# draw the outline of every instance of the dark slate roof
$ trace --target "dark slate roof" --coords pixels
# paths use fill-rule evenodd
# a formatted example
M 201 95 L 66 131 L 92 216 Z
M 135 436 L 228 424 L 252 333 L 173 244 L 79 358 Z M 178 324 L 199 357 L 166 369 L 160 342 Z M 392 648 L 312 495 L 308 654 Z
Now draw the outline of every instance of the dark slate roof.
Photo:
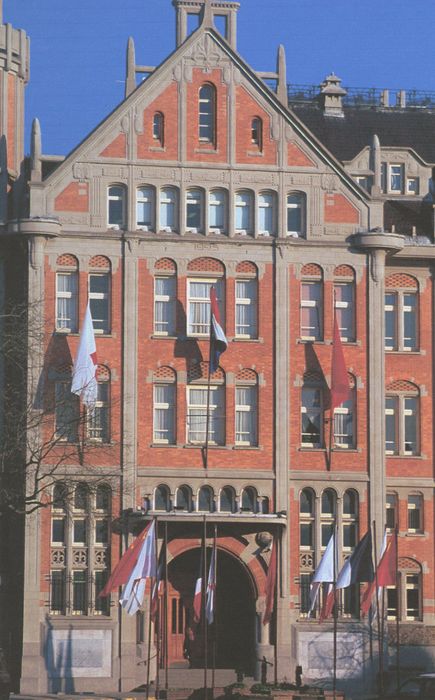
M 392 109 L 344 107 L 344 118 L 325 116 L 317 104 L 297 103 L 290 103 L 290 108 L 339 161 L 350 161 L 366 146 L 370 145 L 374 134 L 378 135 L 381 146 L 412 148 L 426 163 L 435 165 L 435 111 L 412 108 L 400 110 Z

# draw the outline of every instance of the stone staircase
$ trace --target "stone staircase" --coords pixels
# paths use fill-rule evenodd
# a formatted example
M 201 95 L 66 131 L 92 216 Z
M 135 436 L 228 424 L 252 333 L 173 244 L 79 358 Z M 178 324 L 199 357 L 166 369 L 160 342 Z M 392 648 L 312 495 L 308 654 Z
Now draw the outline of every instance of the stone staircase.
M 174 689 L 194 689 L 203 688 L 204 684 L 204 669 L 170 668 L 168 674 L 168 678 L 169 688 Z M 215 669 L 215 688 L 222 688 L 237 681 L 236 672 L 232 669 Z M 212 672 L 209 668 L 207 675 L 207 685 L 211 688 L 212 676 Z M 245 677 L 243 682 L 249 685 L 255 682 L 254 679 Z M 160 683 L 163 688 L 165 681 L 164 672 L 162 672 L 160 678 Z

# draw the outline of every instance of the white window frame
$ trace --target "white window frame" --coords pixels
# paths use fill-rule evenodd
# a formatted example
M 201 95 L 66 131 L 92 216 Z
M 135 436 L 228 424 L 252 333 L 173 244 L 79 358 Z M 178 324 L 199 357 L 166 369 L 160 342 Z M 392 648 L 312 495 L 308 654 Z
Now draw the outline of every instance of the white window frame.
M 419 294 L 417 290 L 407 289 L 390 289 L 386 288 L 385 293 L 384 311 L 392 314 L 393 322 L 397 340 L 396 345 L 392 344 L 387 344 L 387 338 L 385 341 L 385 350 L 389 352 L 418 352 L 419 348 Z M 407 347 L 405 343 L 405 313 L 414 313 L 415 327 L 415 346 Z M 411 304 L 407 304 L 405 300 L 407 296 L 412 296 L 415 300 L 414 306 Z M 395 303 L 386 303 L 386 296 L 394 296 Z
M 177 277 L 174 275 L 156 275 L 154 279 L 154 327 L 153 331 L 154 335 L 166 337 L 174 337 L 176 333 L 176 313 L 177 291 Z M 163 294 L 159 294 L 157 290 L 157 280 L 171 280 L 174 288 L 173 293 Z M 166 310 L 168 311 L 169 321 L 162 320 L 158 322 L 157 318 L 157 304 L 165 305 Z M 157 326 L 160 325 L 167 325 L 167 330 L 163 330 Z
M 199 385 L 193 384 L 186 387 L 187 393 L 187 405 L 186 440 L 187 444 L 205 444 L 206 439 L 207 385 Z M 219 384 L 210 385 L 209 424 L 209 438 L 208 443 L 211 445 L 225 445 L 225 385 Z M 204 399 L 202 403 L 193 403 L 191 399 L 191 391 L 200 390 Z M 201 430 L 196 429 L 194 430 L 191 424 L 191 413 L 195 412 L 196 417 L 202 416 L 200 422 Z M 192 433 L 200 434 L 200 437 L 192 437 Z
M 176 382 L 162 382 L 155 382 L 153 388 L 153 442 L 156 444 L 176 444 Z M 166 430 L 158 426 L 157 411 L 164 411 L 170 427 Z M 164 388 L 171 396 L 168 395 L 166 401 L 158 401 L 156 396 L 158 388 Z M 166 439 L 160 435 L 163 431 L 167 433 Z
M 413 494 L 408 494 L 407 505 L 407 531 L 411 533 L 421 533 L 424 531 L 424 527 L 423 516 L 424 516 L 423 507 L 424 500 L 422 494 L 411 493 Z M 416 528 L 410 527 L 409 520 L 410 516 L 410 512 L 418 512 L 419 526 L 420 527 Z
M 390 408 L 385 407 L 385 415 L 394 416 L 395 424 L 396 450 L 385 449 L 386 454 L 392 456 L 416 456 L 420 454 L 420 443 L 419 439 L 420 431 L 420 398 L 418 394 L 404 394 L 400 393 L 394 394 L 386 393 L 386 400 L 394 400 L 394 406 Z M 406 437 L 406 417 L 415 415 L 416 427 L 416 442 L 415 451 L 406 449 L 407 442 Z M 415 401 L 415 411 L 406 406 L 407 399 Z
M 324 428 L 323 424 L 324 418 L 323 391 L 321 387 L 307 384 L 302 387 L 301 392 L 301 447 L 311 449 L 320 449 L 323 447 L 324 435 Z M 303 432 L 303 416 L 308 414 L 309 412 L 315 416 L 320 416 L 320 421 L 319 442 L 309 442 L 303 440 L 304 436 L 309 434 Z M 319 398 L 319 407 L 310 407 L 308 411 L 306 404 L 304 406 L 304 392 L 308 392 L 306 391 L 318 392 Z
M 228 231 L 228 195 L 225 189 L 215 188 L 209 192 L 208 199 L 208 227 L 210 232 L 223 234 Z M 222 224 L 210 223 L 214 220 L 219 220 L 220 218 L 222 220 Z M 220 216 L 216 214 L 218 207 L 220 210 Z M 212 211 L 214 212 L 212 217 Z
M 392 162 L 393 163 L 385 162 L 381 162 L 381 186 L 382 192 L 390 194 L 403 194 L 404 192 L 405 175 L 404 170 L 404 164 Z M 400 187 L 393 187 L 392 184 L 393 177 L 400 177 Z
M 223 277 L 192 277 L 187 279 L 187 335 L 190 337 L 199 337 L 208 338 L 210 333 L 210 296 L 199 297 L 193 297 L 191 292 L 193 284 L 199 283 L 200 284 L 204 283 L 215 287 L 222 327 L 225 328 L 225 281 Z M 194 324 L 197 326 L 204 326 L 200 331 L 193 328 L 193 323 L 191 320 L 193 317 L 193 307 L 197 304 L 204 305 L 204 310 L 205 316 L 203 322 Z
M 272 237 L 276 235 L 276 209 L 275 202 L 276 200 L 274 191 L 264 191 L 259 193 L 258 198 L 258 219 L 259 235 Z M 270 216 L 271 222 L 269 228 L 260 228 L 260 225 L 262 217 L 262 210 L 264 210 L 264 217 L 267 218 L 266 212 L 270 209 Z
M 162 187 L 159 192 L 159 230 L 166 232 L 175 232 L 178 228 L 178 202 L 179 194 L 177 188 L 170 186 Z M 168 207 L 172 207 L 173 216 L 172 225 L 162 225 L 162 206 Z M 165 218 L 168 218 L 166 214 Z
M 333 434 L 334 448 L 345 450 L 355 449 L 356 440 L 355 439 L 355 427 L 356 423 L 355 418 L 355 390 L 351 388 L 350 392 L 351 398 L 339 406 L 335 407 L 334 412 Z M 351 433 L 345 433 L 339 432 L 339 428 L 340 416 L 351 416 L 352 421 L 351 424 Z M 345 438 L 349 436 L 351 438 L 349 444 L 345 443 Z
M 215 144 L 216 128 L 216 88 L 210 83 L 205 83 L 199 88 L 198 99 L 198 137 L 200 142 Z M 202 97 L 201 94 L 205 87 L 210 90 L 210 97 Z
M 254 229 L 254 196 L 252 191 L 248 190 L 238 190 L 234 196 L 234 224 L 235 232 L 240 235 L 253 235 Z M 247 213 L 248 223 L 247 227 L 243 228 L 237 226 L 238 210 L 240 210 L 247 208 L 248 214 Z M 242 219 L 244 217 L 241 212 Z
M 406 194 L 413 196 L 418 196 L 420 193 L 420 178 L 416 176 L 406 177 Z M 415 188 L 411 187 L 414 182 L 415 184 Z
M 146 185 L 136 188 L 136 229 L 146 231 L 153 230 L 155 223 L 155 191 L 153 187 Z M 138 210 L 140 205 L 149 205 L 150 211 L 150 220 L 146 222 L 139 221 Z
M 258 446 L 258 390 L 256 384 L 246 384 L 238 383 L 235 388 L 236 397 L 235 404 L 235 444 L 239 446 L 252 447 Z M 251 432 L 241 431 L 237 431 L 238 423 L 238 417 L 242 418 L 242 414 L 249 414 L 252 428 Z M 249 390 L 249 394 L 252 398 L 251 403 L 240 403 L 240 397 L 239 390 Z
M 286 232 L 288 237 L 302 238 L 306 238 L 306 197 L 305 193 L 296 191 L 297 192 L 288 192 L 286 198 Z M 288 213 L 292 209 L 300 211 L 300 230 L 294 230 L 289 228 L 288 221 L 289 216 Z M 289 201 L 292 198 L 299 201 Z
M 251 143 L 257 146 L 260 151 L 262 151 L 263 145 L 263 121 L 260 117 L 256 116 L 251 119 Z
M 73 270 L 69 271 L 58 271 L 56 274 L 56 331 L 66 333 L 77 333 L 78 329 L 78 294 L 79 278 L 77 270 Z M 59 302 L 64 299 L 71 300 L 71 318 L 60 318 Z M 66 290 L 59 290 L 59 282 L 61 278 L 69 279 L 72 283 L 68 285 L 70 289 Z
M 202 190 L 198 188 L 187 189 L 185 195 L 185 210 L 186 232 L 197 233 L 204 231 L 204 194 Z M 198 226 L 190 226 L 187 224 L 188 218 L 188 210 L 189 206 L 195 206 L 195 218 L 199 218 Z
M 258 283 L 257 278 L 251 277 L 253 278 L 240 278 L 235 280 L 235 337 L 242 339 L 254 339 L 258 337 Z M 249 325 L 239 323 L 238 314 L 239 307 L 251 307 L 252 309 L 253 323 Z M 248 287 L 252 288 L 254 293 L 250 296 L 239 296 L 239 283 L 248 283 Z
M 323 341 L 323 280 L 316 280 L 302 279 L 300 288 L 301 292 L 300 306 L 300 335 L 301 339 L 311 341 Z M 312 334 L 306 334 L 305 331 L 309 331 L 312 327 L 303 327 L 303 308 L 313 309 L 317 309 L 317 313 L 319 329 L 318 335 Z M 310 287 L 317 287 L 319 291 L 319 299 L 304 299 L 303 295 L 305 286 Z
M 93 442 L 106 444 L 110 443 L 110 380 L 100 381 L 97 382 L 97 400 L 93 409 L 88 410 L 87 415 L 87 439 Z M 103 395 L 105 390 L 106 396 Z
M 336 310 L 350 310 L 351 320 L 352 325 L 351 328 L 351 335 L 344 335 L 343 332 L 346 329 L 343 329 L 338 322 L 340 335 L 342 342 L 355 342 L 356 336 L 356 327 L 355 312 L 356 308 L 355 299 L 355 284 L 353 280 L 334 281 L 334 305 Z M 351 295 L 350 301 L 338 299 L 335 292 L 338 287 L 345 287 L 350 289 Z M 337 323 L 340 314 L 337 312 Z
M 111 184 L 107 190 L 107 221 L 109 229 L 119 230 L 125 228 L 126 218 L 126 189 L 124 185 L 118 184 Z M 121 202 L 121 214 L 122 212 L 121 220 L 117 221 L 111 221 L 110 209 L 111 209 L 110 202 Z M 115 194 L 110 190 L 119 190 L 119 193 Z
M 91 308 L 92 308 L 92 300 L 103 301 L 107 302 L 106 309 L 107 307 L 107 318 L 97 319 L 94 316 L 91 311 L 93 321 L 94 335 L 110 335 L 111 331 L 111 275 L 110 271 L 103 271 L 99 272 L 93 271 L 88 274 L 88 297 Z M 91 291 L 91 282 L 92 278 L 96 278 L 99 277 L 107 279 L 107 292 L 95 292 Z M 96 327 L 97 323 L 105 324 L 103 328 Z
M 164 145 L 164 116 L 162 112 L 156 111 L 153 116 L 153 127 L 152 132 L 153 140 L 158 142 L 161 147 L 165 146 Z

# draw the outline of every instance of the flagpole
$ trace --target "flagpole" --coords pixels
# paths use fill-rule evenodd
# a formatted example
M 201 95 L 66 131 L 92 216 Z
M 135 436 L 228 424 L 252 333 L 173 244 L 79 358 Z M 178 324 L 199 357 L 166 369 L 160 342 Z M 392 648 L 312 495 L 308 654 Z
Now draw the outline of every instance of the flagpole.
M 278 652 L 277 648 L 278 642 L 278 617 L 277 613 L 278 601 L 278 563 L 281 562 L 279 543 L 280 545 L 280 536 L 277 531 L 275 538 L 275 544 L 276 550 L 275 554 L 276 558 L 274 590 L 273 594 L 274 596 L 273 607 L 271 617 L 274 621 L 275 629 L 274 642 L 274 684 L 278 685 L 278 670 L 277 666 L 278 656 Z M 279 570 L 281 575 L 281 567 L 280 565 Z M 273 613 L 275 614 L 273 619 Z
M 164 646 L 165 668 L 165 689 L 167 692 L 169 687 L 168 676 L 168 670 L 169 666 L 168 657 L 168 559 L 167 555 L 168 537 L 168 524 L 165 520 L 164 527 L 165 564 L 164 589 L 164 605 L 163 603 L 164 611 Z
M 336 519 L 334 523 L 333 559 L 333 595 L 334 599 L 333 618 L 333 698 L 336 699 L 336 686 L 337 664 L 337 628 L 338 624 L 337 595 L 337 590 L 336 586 L 337 578 L 337 530 Z
M 335 408 L 332 401 L 332 371 L 331 374 L 331 390 L 330 395 L 331 405 L 330 414 L 329 437 L 329 445 L 327 463 L 327 470 L 330 471 L 332 466 L 332 446 L 333 440 L 334 418 Z M 336 318 L 336 300 L 335 287 L 333 290 L 333 345 L 334 343 L 334 334 Z
M 400 687 L 400 627 L 401 607 L 399 563 L 398 540 L 398 528 L 396 524 L 394 536 L 396 547 L 396 581 L 396 642 L 397 646 L 396 659 L 396 678 L 397 690 L 399 693 Z
M 381 623 L 378 589 L 378 571 L 377 546 L 376 521 L 373 519 L 373 529 L 374 545 L 373 549 L 374 553 L 375 573 L 375 586 L 377 619 L 378 633 L 379 668 L 379 691 L 381 696 L 383 696 L 384 690 L 384 681 L 383 636 L 383 631 Z
M 213 640 L 212 673 L 212 699 L 214 698 L 215 686 L 216 655 L 217 635 L 217 619 L 216 615 L 217 605 L 217 587 L 216 583 L 217 579 L 217 525 L 215 522 L 214 527 L 214 540 L 213 544 L 214 556 L 214 581 L 211 583 L 214 584 L 213 599 Z
M 152 597 L 153 588 L 152 581 L 150 578 L 149 606 L 148 625 L 148 638 L 147 661 L 146 688 L 146 700 L 148 700 L 149 696 L 150 672 L 151 645 L 151 619 Z M 158 518 L 154 517 L 154 522 L 155 524 Z
M 209 341 L 209 354 L 208 371 L 207 394 L 206 421 L 206 431 L 204 451 L 203 461 L 204 467 L 206 474 L 208 469 L 208 449 L 209 441 L 210 405 L 211 381 L 211 364 L 212 328 L 212 310 L 210 304 L 210 318 Z
M 203 581 L 201 589 L 202 595 L 203 634 L 204 652 L 204 698 L 207 700 L 208 694 L 208 680 L 207 676 L 208 654 L 207 643 L 208 645 L 207 630 L 206 603 L 207 561 L 207 554 L 206 545 L 207 531 L 206 516 L 204 513 L 203 520 L 203 571 L 202 573 Z
M 160 609 L 158 593 L 159 579 L 158 543 L 158 527 L 156 521 L 155 534 L 155 564 L 156 576 L 154 584 L 156 588 L 155 593 L 157 597 L 157 601 L 156 617 L 154 623 L 154 633 L 157 627 L 157 638 L 156 661 L 156 674 L 155 697 L 159 699 L 160 685 L 160 674 L 161 652 L 161 631 L 160 627 L 161 621 Z M 151 578 L 150 582 L 151 590 L 153 589 L 153 581 Z M 151 607 L 150 609 L 150 616 L 151 614 Z

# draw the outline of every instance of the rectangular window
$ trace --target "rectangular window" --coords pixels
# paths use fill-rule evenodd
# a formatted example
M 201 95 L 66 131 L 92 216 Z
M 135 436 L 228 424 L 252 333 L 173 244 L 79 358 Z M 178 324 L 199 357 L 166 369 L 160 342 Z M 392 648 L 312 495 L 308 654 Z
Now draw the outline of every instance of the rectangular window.
M 300 522 L 300 547 L 308 549 L 312 549 L 314 541 L 313 534 L 313 522 Z
M 418 453 L 417 440 L 417 398 L 411 397 L 404 397 L 404 407 L 403 411 L 404 415 L 404 454 L 412 455 Z
M 354 549 L 356 545 L 357 526 L 355 522 L 349 523 L 343 523 L 343 548 L 348 550 L 350 549 Z
M 94 613 L 102 615 L 108 615 L 110 608 L 110 597 L 106 596 L 102 598 L 99 597 L 99 594 L 103 589 L 107 581 L 108 575 L 106 570 L 97 570 L 94 574 Z
M 160 190 L 160 210 L 159 214 L 160 218 L 160 229 L 163 231 L 174 231 L 176 227 L 176 191 L 170 188 Z
M 419 178 L 417 177 L 411 177 L 407 178 L 407 194 L 414 195 L 418 195 L 419 193 Z
M 175 396 L 176 388 L 175 384 L 156 384 L 154 387 L 154 433 L 153 438 L 154 442 L 158 443 L 175 444 Z
M 257 446 L 257 387 L 252 386 L 250 387 L 236 387 L 236 445 Z
M 407 508 L 408 512 L 408 532 L 421 532 L 423 528 L 422 525 L 422 496 L 417 494 L 415 495 L 412 494 L 408 496 L 408 504 Z
M 347 342 L 353 342 L 355 339 L 355 313 L 354 290 L 354 284 L 351 282 L 334 284 L 335 314 L 342 341 Z
M 323 412 L 321 394 L 320 388 L 306 387 L 302 389 L 302 404 L 301 408 L 302 418 L 302 431 L 301 440 L 302 446 L 318 448 L 322 446 L 323 438 L 322 426 Z
M 110 273 L 89 273 L 89 295 L 90 309 L 95 333 L 106 334 L 110 333 Z
M 221 232 L 225 232 L 225 193 L 219 190 L 210 192 L 209 199 L 209 228 Z
M 154 332 L 159 335 L 174 336 L 176 332 L 176 307 L 177 293 L 176 284 L 177 282 L 176 277 L 161 277 L 155 278 L 154 313 Z
M 396 620 L 398 613 L 398 607 L 397 603 L 398 603 L 397 591 L 396 587 L 387 587 L 387 619 L 392 620 Z
M 345 449 L 353 448 L 355 446 L 354 435 L 354 403 L 352 399 L 342 404 L 334 410 L 334 446 Z
M 210 330 L 210 291 L 212 286 L 215 287 L 221 319 L 221 323 L 224 324 L 224 302 L 223 300 L 224 286 L 223 280 L 188 280 L 188 335 L 192 336 L 209 336 Z
M 72 576 L 72 614 L 79 614 L 83 615 L 87 614 L 87 574 L 86 570 L 74 570 Z
M 154 198 L 154 191 L 150 188 L 141 188 L 137 190 L 136 209 L 136 214 L 137 226 L 145 230 L 150 230 L 153 228 Z
M 78 331 L 77 314 L 78 290 L 78 276 L 77 272 L 60 272 L 56 274 L 56 329 L 74 333 Z
M 73 544 L 85 546 L 87 543 L 87 522 L 85 518 L 78 518 L 73 520 Z
M 397 524 L 397 498 L 395 494 L 387 494 L 386 499 L 386 525 L 387 529 L 391 531 L 394 530 Z
M 188 401 L 187 432 L 187 442 L 193 444 L 205 444 L 207 415 L 207 387 L 198 387 L 188 387 L 187 397 Z M 221 386 L 211 386 L 210 391 L 209 422 L 209 442 L 213 444 L 223 445 L 225 442 L 225 387 Z
M 53 614 L 64 615 L 65 613 L 66 602 L 65 597 L 65 572 L 62 568 L 61 570 L 52 570 L 50 573 L 50 612 Z
M 253 225 L 252 197 L 250 192 L 241 192 L 235 194 L 235 228 L 237 232 L 252 233 Z
M 202 193 L 198 190 L 191 190 L 186 192 L 186 227 L 188 231 L 197 232 L 202 230 Z
M 406 574 L 406 620 L 417 620 L 421 619 L 420 585 L 420 575 L 418 574 Z
M 398 346 L 397 327 L 397 294 L 389 292 L 385 294 L 385 349 L 390 351 L 397 350 Z
M 257 282 L 254 278 L 250 280 L 236 280 L 236 336 L 244 338 L 257 338 Z
M 399 164 L 390 164 L 389 167 L 389 191 L 393 193 L 403 193 L 403 166 Z
M 334 524 L 331 522 L 321 523 L 321 547 L 323 548 L 327 547 L 329 541 L 332 535 L 334 527 Z
M 310 596 L 310 585 L 312 577 L 312 573 L 300 573 L 300 613 L 304 615 L 308 614 L 311 605 Z
M 71 382 L 59 381 L 55 383 L 55 430 L 56 438 L 64 441 L 73 443 L 77 441 L 79 417 L 79 408 L 78 397 L 71 393 Z
M 95 543 L 99 545 L 107 545 L 109 541 L 109 525 L 107 519 L 95 519 Z
M 89 439 L 98 441 L 107 444 L 110 440 L 110 402 L 109 398 L 110 390 L 109 382 L 98 382 L 97 387 L 97 400 L 94 408 L 87 413 L 87 435 Z
M 65 544 L 65 518 L 52 518 L 52 531 L 51 540 L 52 544 L 61 545 Z
M 111 186 L 108 190 L 108 226 L 116 229 L 123 228 L 125 219 L 124 215 L 125 193 L 124 187 L 118 186 Z
M 398 452 L 397 420 L 398 399 L 394 397 L 386 397 L 385 417 L 386 423 L 386 454 L 397 454 Z
M 258 201 L 258 218 L 259 216 L 258 224 L 259 232 L 263 234 L 270 235 L 274 234 L 274 196 L 271 194 L 260 194 Z
M 303 282 L 301 285 L 301 338 L 308 340 L 322 340 L 323 336 L 322 317 L 323 317 L 322 306 L 322 282 Z
M 410 351 L 417 349 L 417 295 L 414 293 L 403 293 L 403 350 Z

